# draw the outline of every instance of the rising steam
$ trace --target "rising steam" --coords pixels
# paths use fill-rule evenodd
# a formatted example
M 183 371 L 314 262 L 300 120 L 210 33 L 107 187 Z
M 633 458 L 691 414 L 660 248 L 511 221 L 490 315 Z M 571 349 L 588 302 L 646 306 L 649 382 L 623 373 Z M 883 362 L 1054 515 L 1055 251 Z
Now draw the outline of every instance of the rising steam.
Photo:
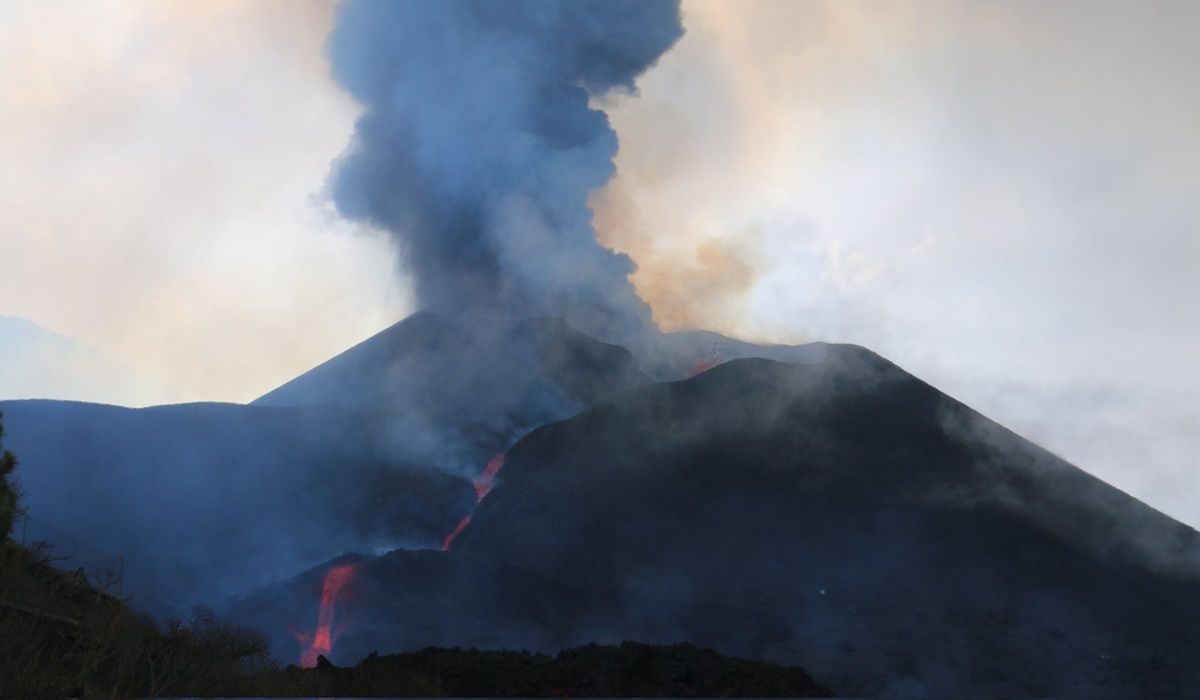
M 396 239 L 420 304 L 429 310 L 458 315 L 481 312 L 515 316 L 554 315 L 590 333 L 614 340 L 649 326 L 651 315 L 626 278 L 634 268 L 629 258 L 598 245 L 586 196 L 613 176 L 617 139 L 605 113 L 589 102 L 612 91 L 634 91 L 636 78 L 683 34 L 677 0 L 576 1 L 560 3 L 530 0 L 421 2 L 350 1 L 340 8 L 328 48 L 335 77 L 365 108 L 348 153 L 335 165 L 330 188 L 340 213 L 388 231 Z

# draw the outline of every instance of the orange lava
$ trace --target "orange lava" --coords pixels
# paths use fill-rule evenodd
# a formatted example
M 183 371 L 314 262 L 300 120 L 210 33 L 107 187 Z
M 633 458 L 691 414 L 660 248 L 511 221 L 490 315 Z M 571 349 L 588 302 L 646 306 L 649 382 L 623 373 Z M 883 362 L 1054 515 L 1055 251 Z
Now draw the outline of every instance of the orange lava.
M 483 473 L 472 482 L 477 495 L 476 508 L 492 490 L 495 477 L 504 465 L 505 451 L 493 456 L 488 462 Z M 442 551 L 448 551 L 452 543 L 463 530 L 470 524 L 473 512 L 465 516 L 451 532 L 445 537 L 442 547 Z
M 326 573 L 323 581 L 317 627 L 312 636 L 292 631 L 301 642 L 309 645 L 301 654 L 300 666 L 306 668 L 315 667 L 318 656 L 329 654 L 333 645 L 335 634 L 333 627 L 338 597 L 343 588 L 357 573 L 358 564 L 346 564 L 331 569 Z
M 477 494 L 477 503 L 482 501 L 488 494 L 493 486 L 493 481 L 495 477 L 504 465 L 505 453 L 501 452 L 493 456 L 488 462 L 482 475 L 473 481 L 473 484 Z
M 469 524 L 471 520 L 471 515 L 464 516 L 454 529 L 445 536 L 442 546 L 442 551 L 448 551 L 451 544 L 455 539 Z

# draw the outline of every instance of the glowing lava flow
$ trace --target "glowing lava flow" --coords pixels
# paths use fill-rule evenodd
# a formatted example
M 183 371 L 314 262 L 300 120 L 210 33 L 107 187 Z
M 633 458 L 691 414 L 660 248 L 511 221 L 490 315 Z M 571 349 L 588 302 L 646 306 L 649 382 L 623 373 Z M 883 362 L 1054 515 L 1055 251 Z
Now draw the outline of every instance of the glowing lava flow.
M 493 456 L 488 462 L 482 475 L 473 481 L 473 484 L 477 494 L 477 503 L 482 501 L 490 492 L 493 486 L 494 479 L 504 465 L 505 453 L 501 452 Z
M 477 495 L 476 508 L 492 490 L 494 478 L 504 465 L 505 452 L 501 452 L 493 456 L 488 462 L 483 473 L 472 482 Z M 463 518 L 451 532 L 445 537 L 442 547 L 442 551 L 448 551 L 452 543 L 457 537 L 471 522 L 473 512 Z
M 334 638 L 333 627 L 336 603 L 340 592 L 347 582 L 351 580 L 357 572 L 358 564 L 347 564 L 332 568 L 326 573 L 323 581 L 317 627 L 312 636 L 296 633 L 297 638 L 308 647 L 301 654 L 300 667 L 310 668 L 316 665 L 318 656 L 328 654 L 332 649 Z

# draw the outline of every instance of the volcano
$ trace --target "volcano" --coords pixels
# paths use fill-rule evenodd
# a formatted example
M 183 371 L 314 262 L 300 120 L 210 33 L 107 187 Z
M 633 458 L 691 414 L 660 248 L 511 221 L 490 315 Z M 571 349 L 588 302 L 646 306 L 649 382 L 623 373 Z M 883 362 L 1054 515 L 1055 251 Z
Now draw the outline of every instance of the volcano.
M 541 428 L 509 450 L 504 479 L 457 542 L 461 552 L 622 600 L 666 600 L 688 611 L 663 621 L 659 606 L 620 606 L 633 634 L 695 637 L 722 649 L 766 659 L 797 661 L 840 692 L 973 695 L 1190 693 L 1197 688 L 1196 622 L 1200 621 L 1200 537 L 1193 531 L 1022 439 L 861 347 L 827 345 L 819 362 L 787 364 L 755 359 L 732 361 L 687 381 L 641 387 L 563 422 Z M 716 602 L 742 607 L 748 615 L 722 623 L 703 609 Z
M 362 565 L 362 605 L 372 620 L 347 633 L 336 651 L 351 659 L 375 649 L 404 650 L 430 644 L 551 650 L 592 641 L 686 641 L 744 657 L 802 666 L 840 693 L 992 696 L 1190 694 L 1199 688 L 1200 535 L 999 426 L 864 348 L 825 344 L 805 351 L 806 362 L 737 359 L 686 380 L 628 389 L 567 420 L 540 427 L 509 448 L 501 478 L 447 554 L 396 551 Z M 276 626 L 295 611 L 278 607 L 272 621 L 258 616 L 265 608 L 242 603 L 249 619 Z M 285 601 L 287 585 L 259 596 Z
M 247 405 L 202 403 L 136 409 L 65 401 L 0 401 L 8 432 L 8 446 L 20 454 L 24 502 L 50 538 L 75 554 L 74 563 L 115 568 L 123 555 L 126 587 L 143 608 L 165 615 L 184 615 L 193 605 L 210 603 L 284 578 L 344 551 L 384 551 L 397 547 L 440 547 L 453 527 L 476 509 L 478 484 L 491 458 L 534 427 L 570 416 L 612 392 L 650 381 L 626 349 L 596 341 L 555 319 L 454 319 L 419 312 Z
M 570 416 L 612 392 L 651 381 L 627 349 L 592 339 L 557 319 L 547 317 L 512 320 L 481 318 L 450 318 L 421 311 L 255 400 L 253 405 L 281 407 L 326 406 L 358 411 L 386 424 L 384 431 L 397 437 L 397 449 L 435 459 L 458 459 L 471 476 L 481 471 L 492 456 L 535 427 Z
M 479 320 L 420 313 L 244 407 L 162 407 L 143 411 L 46 403 L 7 405 L 13 448 L 25 453 L 35 436 L 93 434 L 91 449 L 126 453 L 151 430 L 187 445 L 206 410 L 276 417 L 276 441 L 286 443 L 294 428 L 333 437 L 295 474 L 255 462 L 249 446 L 266 444 L 255 427 L 237 441 L 246 451 L 238 482 L 249 493 L 263 493 L 301 474 L 317 486 L 303 509 L 308 560 L 291 557 L 292 573 L 256 583 L 218 606 L 227 617 L 263 629 L 281 659 L 299 660 L 325 628 L 318 648 L 337 664 L 351 665 L 372 651 L 388 654 L 437 645 L 552 652 L 595 642 L 690 643 L 740 657 L 802 667 L 837 693 L 922 695 L 1192 695 L 1200 693 L 1200 535 L 1005 429 L 864 348 L 839 344 L 763 347 L 705 333 L 661 334 L 627 349 L 591 339 L 555 319 Z M 313 535 L 383 518 L 394 528 L 421 521 L 428 534 L 386 547 L 387 537 Z M 220 469 L 184 482 L 194 495 L 218 499 L 232 478 Z M 61 504 L 86 496 L 33 479 L 39 502 Z M 327 508 L 321 494 L 335 486 L 377 496 L 347 500 L 353 507 Z M 296 538 L 268 533 L 244 545 L 268 557 Z M 326 595 L 326 581 L 353 563 L 352 596 Z M 175 538 L 189 510 L 156 511 L 159 530 Z M 225 518 L 264 519 L 243 494 L 230 499 Z M 126 487 L 156 494 L 154 476 L 118 468 Z M 339 451 L 385 458 L 380 472 L 351 468 Z M 436 474 L 451 486 L 421 490 L 397 475 Z M 137 513 L 95 525 L 103 533 L 138 522 Z M 120 430 L 102 429 L 115 415 L 130 423 Z M 69 408 L 95 417 L 63 419 Z M 35 448 L 25 462 L 47 463 Z

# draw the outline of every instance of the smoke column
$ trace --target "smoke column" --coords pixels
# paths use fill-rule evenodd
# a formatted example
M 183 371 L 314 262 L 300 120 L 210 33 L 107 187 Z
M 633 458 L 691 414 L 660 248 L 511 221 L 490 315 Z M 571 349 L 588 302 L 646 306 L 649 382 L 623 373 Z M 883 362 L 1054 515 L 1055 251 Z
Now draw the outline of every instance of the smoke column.
M 605 113 L 589 105 L 590 99 L 615 91 L 635 91 L 635 78 L 651 66 L 683 33 L 677 0 L 625 0 L 553 2 L 533 0 L 466 0 L 398 2 L 351 0 L 340 7 L 328 47 L 334 76 L 365 108 L 348 151 L 334 166 L 329 187 L 341 214 L 387 231 L 398 241 L 402 261 L 414 279 L 418 302 L 426 309 L 447 314 L 554 315 L 587 332 L 614 340 L 651 327 L 649 310 L 628 281 L 633 261 L 598 244 L 586 196 L 613 176 L 617 139 Z

